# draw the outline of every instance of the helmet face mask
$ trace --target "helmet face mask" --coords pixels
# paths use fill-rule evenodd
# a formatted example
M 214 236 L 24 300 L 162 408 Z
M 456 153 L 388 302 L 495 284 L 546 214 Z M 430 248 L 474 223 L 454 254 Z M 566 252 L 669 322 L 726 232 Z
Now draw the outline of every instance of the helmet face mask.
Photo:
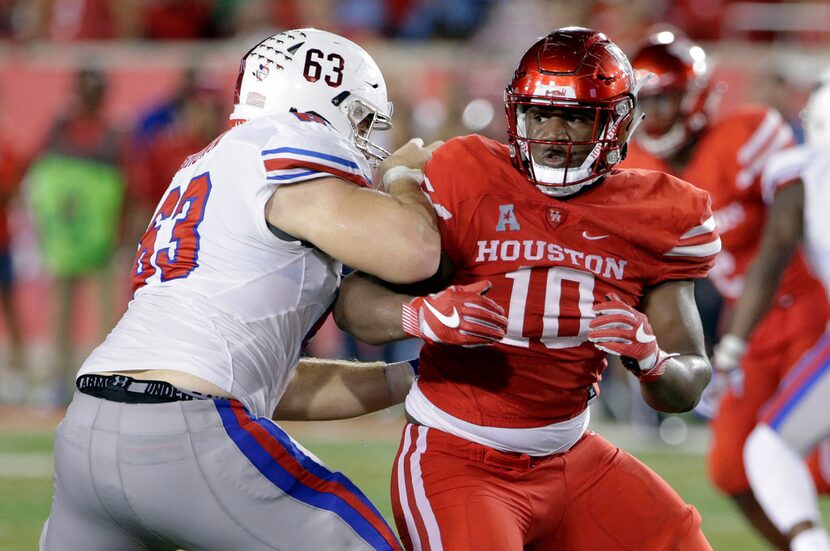
M 623 159 L 636 101 L 634 73 L 623 52 L 603 34 L 589 29 L 570 27 L 555 31 L 532 46 L 521 60 L 512 81 L 505 92 L 505 103 L 511 152 L 515 165 L 538 189 L 551 196 L 567 196 L 596 181 Z M 529 114 L 535 118 L 540 111 L 552 123 L 542 122 L 538 125 L 527 119 Z
M 376 130 L 385 130 L 391 127 L 392 104 L 388 101 L 385 81 L 376 63 L 361 47 L 343 37 L 315 29 L 297 29 L 270 36 L 252 48 L 242 59 L 235 92 L 234 107 L 231 120 L 244 121 L 275 113 L 297 112 L 314 114 L 322 118 L 347 139 L 372 163 L 385 158 L 389 153 L 371 141 L 371 133 Z

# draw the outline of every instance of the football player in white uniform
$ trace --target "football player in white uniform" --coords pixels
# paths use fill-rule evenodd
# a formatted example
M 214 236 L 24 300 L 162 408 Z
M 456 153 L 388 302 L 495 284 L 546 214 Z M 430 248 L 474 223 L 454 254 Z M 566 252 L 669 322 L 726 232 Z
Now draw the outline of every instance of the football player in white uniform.
M 747 440 L 744 449 L 744 463 L 753 492 L 776 528 L 788 538 L 793 551 L 830 551 L 830 539 L 822 524 L 817 502 L 816 486 L 803 458 L 830 434 L 830 416 L 826 405 L 830 402 L 830 333 L 826 333 L 819 341 L 782 380 L 776 392 L 760 412 L 758 424 Z M 830 70 L 821 76 L 804 112 L 806 144 L 777 153 L 767 164 L 764 175 L 764 192 L 769 201 L 774 197 L 758 254 L 747 276 L 743 294 L 737 304 L 727 336 L 739 342 L 746 340 L 771 303 L 788 260 L 802 241 L 815 273 L 830 294 L 830 218 L 826 215 L 830 202 Z
M 303 361 L 297 370 L 302 343 L 334 304 L 343 263 L 393 282 L 410 283 L 432 276 L 439 263 L 440 239 L 432 207 L 419 188 L 423 165 L 438 144 L 425 148 L 415 139 L 390 156 L 370 141 L 373 130 L 389 128 L 392 109 L 380 69 L 363 49 L 342 37 L 312 28 L 281 32 L 257 44 L 242 58 L 233 114 L 234 126 L 200 152 L 187 158 L 167 189 L 139 245 L 132 271 L 134 298 L 117 326 L 80 368 L 78 390 L 57 432 L 55 447 L 55 491 L 51 512 L 42 532 L 40 549 L 129 550 L 133 549 L 298 550 L 400 549 L 396 536 L 369 500 L 343 474 L 331 471 L 270 420 L 273 413 L 283 418 L 329 418 L 356 415 L 400 402 L 413 379 L 410 363 L 365 365 Z M 486 297 L 461 289 L 453 297 L 488 307 Z M 387 193 L 372 189 L 372 163 Z M 458 334 L 461 343 L 480 343 L 491 339 Z

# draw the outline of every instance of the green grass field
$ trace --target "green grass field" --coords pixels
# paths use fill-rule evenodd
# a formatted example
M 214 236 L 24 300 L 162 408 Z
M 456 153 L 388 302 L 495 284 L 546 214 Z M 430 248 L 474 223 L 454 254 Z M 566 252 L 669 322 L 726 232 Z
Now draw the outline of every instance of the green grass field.
M 51 465 L 52 434 L 43 431 L 24 433 L 0 432 L 0 539 L 0 551 L 25 551 L 37 549 L 37 540 L 44 520 L 47 516 L 52 492 Z M 715 493 L 706 480 L 702 455 L 669 451 L 638 453 L 638 457 L 658 472 L 689 502 L 697 507 L 704 519 L 704 530 L 715 550 L 734 551 L 748 551 L 769 549 L 750 530 L 728 501 Z M 396 440 L 362 443 L 316 440 L 312 438 L 299 438 L 301 442 L 330 466 L 343 471 L 377 504 L 384 515 L 391 521 L 391 508 L 388 493 L 389 475 L 397 444 Z M 830 503 L 825 501 L 823 510 L 826 520 L 830 518 Z

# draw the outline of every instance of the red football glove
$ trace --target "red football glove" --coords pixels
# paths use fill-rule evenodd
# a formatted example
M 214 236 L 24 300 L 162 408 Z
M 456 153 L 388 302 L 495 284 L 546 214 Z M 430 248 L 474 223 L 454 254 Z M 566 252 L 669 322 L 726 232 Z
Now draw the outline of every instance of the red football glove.
M 417 297 L 403 306 L 402 325 L 405 332 L 409 335 L 423 339 L 428 342 L 467 346 L 477 346 L 493 344 L 505 337 L 507 322 L 503 308 L 490 299 L 483 296 L 492 285 L 488 280 L 467 285 L 457 286 L 450 286 L 440 292 L 424 297 Z
M 606 296 L 606 302 L 594 307 L 595 317 L 589 324 L 588 338 L 598 349 L 607 353 L 620 356 L 623 365 L 643 382 L 654 382 L 664 373 L 670 355 L 659 349 L 653 331 L 645 314 L 624 303 L 616 293 L 611 293 Z

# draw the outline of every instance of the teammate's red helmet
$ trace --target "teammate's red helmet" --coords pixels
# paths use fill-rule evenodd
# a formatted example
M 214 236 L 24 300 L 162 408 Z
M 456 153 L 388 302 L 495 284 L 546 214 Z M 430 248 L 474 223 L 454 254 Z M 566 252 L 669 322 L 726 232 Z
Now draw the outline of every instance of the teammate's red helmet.
M 609 171 L 625 157 L 629 126 L 633 118 L 636 101 L 635 74 L 624 53 L 602 33 L 587 28 L 567 27 L 555 31 L 538 41 L 524 54 L 505 93 L 507 124 L 511 154 L 518 169 L 543 192 L 556 196 L 568 195 L 593 182 Z M 589 141 L 579 142 L 529 139 L 525 127 L 525 113 L 531 106 L 540 106 L 593 112 L 594 122 L 593 135 Z M 530 146 L 534 143 L 566 147 L 565 168 L 552 168 L 538 164 L 530 154 Z M 581 166 L 570 166 L 572 146 L 594 146 Z
M 647 118 L 644 131 L 638 135 L 638 143 L 651 153 L 663 157 L 668 156 L 682 148 L 707 124 L 709 115 L 716 102 L 710 81 L 711 67 L 702 48 L 689 40 L 671 31 L 665 30 L 649 36 L 631 59 L 639 80 L 643 82 L 640 96 L 643 100 L 656 96 L 677 95 L 680 99 L 680 109 L 673 121 L 657 130 L 651 128 Z

